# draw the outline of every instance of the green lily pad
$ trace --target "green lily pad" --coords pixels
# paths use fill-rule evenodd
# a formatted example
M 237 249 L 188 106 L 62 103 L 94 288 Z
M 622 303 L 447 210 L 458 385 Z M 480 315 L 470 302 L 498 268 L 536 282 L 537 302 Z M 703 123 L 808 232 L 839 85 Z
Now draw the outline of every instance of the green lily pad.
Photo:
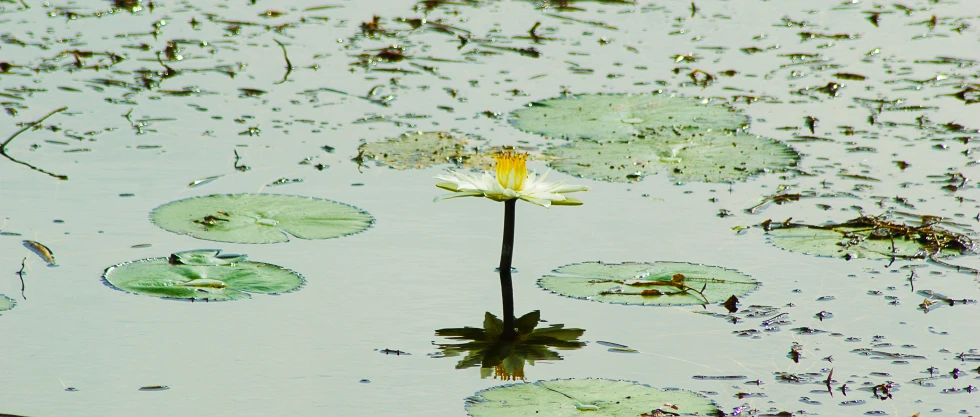
M 648 135 L 624 141 L 577 140 L 565 145 L 550 148 L 544 152 L 554 159 L 548 164 L 556 170 L 580 177 L 613 182 L 626 182 L 637 181 L 648 175 L 666 171 L 673 180 L 687 182 L 711 182 L 740 181 L 759 174 L 784 170 L 795 165 L 800 156 L 789 147 L 778 142 L 745 134 L 718 132 L 707 132 L 679 135 L 670 133 Z
M 674 97 L 665 94 L 615 95 L 592 94 L 568 98 L 555 98 L 534 103 L 513 113 L 510 123 L 523 130 L 551 137 L 570 139 L 570 143 L 548 149 L 544 153 L 552 160 L 548 164 L 556 170 L 580 177 L 616 182 L 638 181 L 645 176 L 665 171 L 676 181 L 714 182 L 744 180 L 753 175 L 786 169 L 795 165 L 800 157 L 793 149 L 779 142 L 742 133 L 749 122 L 748 117 L 723 105 L 705 104 L 690 99 Z
M 740 297 L 756 288 L 760 284 L 750 277 L 734 270 L 719 267 L 677 262 L 655 262 L 651 263 L 631 262 L 614 264 L 598 262 L 586 262 L 562 266 L 537 281 L 539 286 L 555 293 L 574 298 L 617 304 L 640 305 L 703 305 L 723 302 L 733 295 Z
M 434 165 L 449 163 L 470 167 L 476 167 L 485 168 L 493 165 L 492 153 L 477 151 L 487 143 L 484 139 L 455 132 L 437 132 L 416 132 L 403 134 L 402 136 L 381 141 L 364 143 L 359 148 L 360 156 L 365 159 L 371 159 L 382 165 L 401 170 L 426 168 Z
M 221 255 L 219 250 L 206 249 L 174 253 L 169 257 L 153 258 L 127 262 L 107 268 L 102 277 L 109 286 L 127 292 L 165 298 L 213 301 L 222 301 L 249 298 L 251 294 L 278 294 L 293 291 L 301 287 L 306 281 L 297 273 L 275 265 L 245 260 L 245 255 Z
M 0 294 L 0 312 L 10 310 L 16 306 L 16 301 L 10 298 L 3 294 Z
M 676 97 L 666 94 L 589 94 L 565 98 L 559 97 L 532 103 L 526 107 L 512 112 L 510 123 L 521 130 L 554 138 L 577 139 L 590 139 L 598 141 L 625 140 L 655 132 L 673 131 L 684 132 L 732 131 L 745 127 L 749 122 L 749 118 L 723 105 L 703 104 L 695 100 Z
M 481 391 L 466 399 L 466 411 L 473 417 L 518 417 L 531 416 L 550 417 L 581 416 L 585 415 L 599 417 L 637 417 L 643 415 L 713 416 L 723 414 L 711 400 L 690 391 L 676 390 L 662 390 L 634 382 L 602 379 L 560 379 L 507 385 Z M 661 415 L 654 411 L 661 410 Z
M 236 243 L 276 243 L 289 241 L 289 235 L 302 239 L 329 239 L 358 233 L 370 227 L 375 219 L 368 213 L 353 206 L 333 201 L 308 197 L 272 194 L 218 194 L 175 201 L 156 208 L 151 214 L 151 222 L 166 230 L 206 240 Z
M 972 240 L 965 235 L 953 232 L 928 223 L 917 226 L 888 220 L 882 217 L 863 216 L 842 223 L 822 225 L 813 225 L 798 223 L 766 223 L 769 242 L 782 249 L 811 255 L 829 257 L 880 259 L 936 259 L 953 257 L 975 252 L 976 247 Z

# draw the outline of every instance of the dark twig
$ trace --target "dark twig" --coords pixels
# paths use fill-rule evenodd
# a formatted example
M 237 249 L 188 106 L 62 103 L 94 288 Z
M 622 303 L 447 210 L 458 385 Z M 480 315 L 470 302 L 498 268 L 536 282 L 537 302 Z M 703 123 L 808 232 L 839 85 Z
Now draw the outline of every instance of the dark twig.
M 273 84 L 281 84 L 285 82 L 293 69 L 293 67 L 288 57 L 286 49 L 283 43 L 276 39 L 273 40 L 281 47 L 286 64 L 286 72 L 284 75 L 283 79 L 277 82 Z
M 25 162 L 18 160 L 7 154 L 6 147 L 12 140 L 25 131 L 32 128 L 57 113 L 67 110 L 67 106 L 63 106 L 49 113 L 40 119 L 29 124 L 16 132 L 0 145 L 0 154 L 15 163 L 23 165 L 42 173 L 61 180 L 66 180 L 69 178 L 65 175 L 60 175 L 49 172 Z

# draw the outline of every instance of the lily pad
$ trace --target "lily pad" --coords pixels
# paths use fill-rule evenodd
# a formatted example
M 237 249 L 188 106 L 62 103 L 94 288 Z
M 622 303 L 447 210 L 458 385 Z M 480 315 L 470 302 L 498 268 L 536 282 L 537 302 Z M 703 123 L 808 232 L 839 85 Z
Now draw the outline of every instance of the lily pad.
M 651 134 L 629 140 L 598 141 L 594 140 L 577 140 L 565 145 L 548 149 L 544 152 L 554 159 L 548 164 L 556 170 L 580 177 L 613 182 L 636 182 L 646 176 L 665 171 L 673 180 L 688 182 L 709 182 L 742 181 L 754 175 L 783 170 L 796 165 L 799 155 L 791 148 L 779 142 L 746 134 L 717 132 L 676 134 L 670 133 Z
M 504 148 L 487 146 L 487 141 L 476 136 L 453 132 L 437 131 L 433 132 L 415 132 L 403 134 L 402 136 L 381 141 L 364 143 L 359 148 L 359 158 L 374 160 L 380 165 L 387 166 L 398 170 L 427 168 L 438 164 L 451 164 L 462 167 L 485 170 L 491 169 L 495 164 L 494 155 L 500 153 Z M 531 155 L 532 160 L 541 159 L 540 155 Z
M 375 219 L 365 211 L 349 205 L 333 201 L 308 197 L 272 194 L 218 194 L 175 201 L 156 208 L 151 214 L 151 222 L 166 230 L 206 240 L 236 243 L 276 243 L 289 241 L 288 234 L 301 239 L 329 239 L 358 233 L 370 227 Z
M 474 167 L 489 167 L 493 165 L 492 154 L 478 152 L 479 147 L 486 144 L 485 140 L 474 136 L 453 132 L 420 132 L 406 133 L 399 137 L 377 142 L 364 143 L 359 148 L 360 156 L 365 159 L 371 159 L 383 165 L 399 170 L 424 168 L 439 164 L 449 163 Z
M 617 304 L 640 305 L 699 305 L 721 303 L 733 295 L 740 297 L 756 288 L 760 284 L 752 278 L 734 270 L 719 267 L 679 262 L 655 262 L 651 263 L 633 262 L 619 263 L 585 262 L 563 266 L 538 280 L 538 286 L 555 293 L 574 298 Z
M 304 278 L 293 271 L 271 264 L 244 260 L 246 255 L 221 255 L 220 250 L 206 249 L 174 253 L 170 257 L 153 258 L 127 262 L 107 268 L 102 279 L 111 287 L 127 292 L 165 298 L 216 301 L 234 300 L 249 297 L 253 294 L 278 294 L 293 291 L 301 287 L 305 282 Z
M 567 98 L 559 97 L 532 103 L 526 107 L 513 112 L 510 121 L 515 127 L 525 131 L 555 138 L 578 139 L 590 139 L 598 141 L 628 140 L 634 137 L 667 131 L 689 132 L 731 131 L 745 127 L 750 122 L 748 117 L 722 105 L 704 104 L 694 100 L 676 97 L 666 94 L 586 94 Z
M 0 294 L 0 312 L 10 310 L 16 306 L 16 301 L 10 298 L 3 294 Z
M 743 180 L 757 174 L 786 169 L 795 165 L 800 157 L 793 149 L 779 142 L 742 133 L 749 122 L 748 117 L 723 105 L 708 104 L 664 94 L 618 95 L 593 94 L 567 98 L 556 98 L 534 103 L 513 113 L 510 123 L 523 130 L 551 137 L 571 139 L 570 143 L 548 149 L 544 153 L 553 160 L 548 164 L 556 170 L 580 177 L 616 182 L 638 181 L 644 176 L 666 171 L 677 181 L 717 182 Z
M 522 417 L 526 416 L 557 417 L 585 415 L 599 417 L 637 417 L 643 415 L 654 415 L 707 416 L 723 414 L 711 400 L 690 391 L 676 390 L 663 390 L 634 382 L 602 379 L 560 379 L 507 385 L 481 391 L 467 399 L 466 411 L 473 417 Z
M 936 259 L 952 257 L 975 252 L 977 247 L 972 240 L 965 235 L 947 230 L 927 222 L 917 226 L 889 220 L 883 217 L 864 216 L 841 223 L 833 223 L 825 225 L 813 225 L 798 223 L 764 223 L 768 233 L 768 241 L 774 245 L 786 250 L 812 255 L 830 257 L 880 259 Z

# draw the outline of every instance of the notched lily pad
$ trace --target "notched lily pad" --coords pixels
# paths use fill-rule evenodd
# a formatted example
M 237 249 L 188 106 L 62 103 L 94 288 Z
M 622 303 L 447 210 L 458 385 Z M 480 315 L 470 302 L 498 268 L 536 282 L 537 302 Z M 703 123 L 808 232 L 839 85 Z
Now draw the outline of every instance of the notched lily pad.
M 683 132 L 732 131 L 748 126 L 749 118 L 725 106 L 704 104 L 690 99 L 676 97 L 666 94 L 614 94 L 610 95 L 590 94 L 565 98 L 559 97 L 532 103 L 526 107 L 513 112 L 510 123 L 521 130 L 555 138 L 578 139 L 591 139 L 596 141 L 627 140 L 653 132 L 674 131 Z
M 0 294 L 0 312 L 10 310 L 16 306 L 16 301 L 10 298 L 3 294 Z
M 756 288 L 760 284 L 745 274 L 726 268 L 679 262 L 633 262 L 619 263 L 586 262 L 562 266 L 537 281 L 539 286 L 555 293 L 574 298 L 617 304 L 640 305 L 698 305 L 722 303 L 733 295 L 740 297 Z
M 665 171 L 673 180 L 688 182 L 709 182 L 742 181 L 754 175 L 785 170 L 796 165 L 799 155 L 787 145 L 768 139 L 745 134 L 710 132 L 677 135 L 663 132 L 621 141 L 578 140 L 568 144 L 548 149 L 544 152 L 555 159 L 548 164 L 554 169 L 574 176 L 612 182 L 635 182 L 646 176 Z
M 768 232 L 768 241 L 774 245 L 786 250 L 812 255 L 828 257 L 880 259 L 928 259 L 945 266 L 964 269 L 944 262 L 939 259 L 974 253 L 977 248 L 973 240 L 964 234 L 951 231 L 939 226 L 941 218 L 931 216 L 921 216 L 920 225 L 911 225 L 892 220 L 885 216 L 871 216 L 865 215 L 845 222 L 820 225 L 797 223 L 788 221 L 780 223 L 768 221 L 760 225 Z
M 456 132 L 418 132 L 406 133 L 399 137 L 376 142 L 363 143 L 359 148 L 358 161 L 373 160 L 380 165 L 400 170 L 411 169 L 420 169 L 441 164 L 451 164 L 461 167 L 485 170 L 491 169 L 495 163 L 494 155 L 500 153 L 504 148 L 487 146 L 487 141 L 474 135 L 468 135 Z M 541 159 L 539 155 L 532 154 L 530 160 Z
M 297 273 L 278 266 L 266 263 L 247 261 L 245 255 L 222 255 L 219 250 L 207 249 L 178 252 L 166 257 L 130 261 L 107 268 L 103 275 L 104 282 L 111 287 L 127 292 L 165 298 L 213 301 L 223 301 L 249 298 L 251 294 L 279 294 L 296 290 L 305 283 L 305 279 Z
M 414 132 L 403 134 L 402 136 L 381 141 L 362 144 L 359 149 L 362 158 L 375 160 L 378 164 L 401 170 L 424 168 L 439 164 L 449 163 L 471 167 L 487 168 L 493 165 L 492 154 L 478 152 L 479 147 L 487 144 L 484 139 L 455 132 Z
M 617 182 L 639 181 L 644 176 L 666 171 L 674 180 L 710 182 L 744 180 L 753 175 L 786 169 L 796 165 L 800 155 L 788 146 L 773 140 L 749 135 L 743 132 L 749 122 L 748 117 L 723 105 L 705 104 L 693 100 L 662 94 L 622 95 L 605 95 L 597 94 L 566 98 L 556 98 L 534 103 L 513 113 L 511 123 L 523 130 L 548 136 L 570 139 L 570 143 L 548 149 L 544 154 L 555 159 L 548 164 L 553 168 L 572 175 L 599 180 Z
M 345 236 L 358 233 L 370 227 L 375 219 L 365 211 L 349 205 L 329 200 L 298 196 L 271 194 L 217 194 L 171 202 L 154 209 L 150 216 L 153 223 L 166 230 L 206 240 L 236 243 L 276 243 L 289 241 L 288 234 L 303 239 L 326 239 Z
M 723 414 L 711 400 L 692 392 L 680 390 L 663 390 L 634 382 L 602 379 L 560 379 L 555 380 L 505 385 L 481 391 L 466 399 L 466 410 L 472 417 L 514 417 L 535 416 L 548 417 L 588 415 L 611 417 L 634 417 L 645 415 L 672 416 L 676 415 L 685 416 L 693 415 L 710 416 Z

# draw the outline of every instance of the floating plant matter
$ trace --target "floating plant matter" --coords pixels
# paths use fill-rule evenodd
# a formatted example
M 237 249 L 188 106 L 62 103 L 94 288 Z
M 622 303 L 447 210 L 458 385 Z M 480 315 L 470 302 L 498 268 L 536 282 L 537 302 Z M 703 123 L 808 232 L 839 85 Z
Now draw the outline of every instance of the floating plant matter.
M 547 290 L 569 297 L 618 304 L 641 305 L 698 305 L 720 303 L 733 296 L 739 297 L 755 289 L 760 284 L 750 277 L 734 270 L 719 267 L 677 262 L 657 262 L 651 263 L 633 262 L 619 263 L 585 262 L 558 267 L 551 275 L 547 275 L 538 280 L 538 285 Z
M 495 417 L 542 416 L 575 416 L 584 414 L 609 417 L 669 416 L 685 415 L 712 416 L 721 413 L 712 401 L 693 392 L 681 390 L 663 390 L 634 382 L 602 379 L 559 379 L 501 386 L 481 391 L 467 399 L 467 412 L 474 417 L 491 416 Z
M 104 281 L 112 287 L 127 292 L 164 298 L 215 301 L 223 301 L 248 298 L 253 294 L 279 294 L 296 290 L 304 284 L 304 278 L 296 273 L 281 267 L 266 263 L 247 261 L 245 255 L 221 255 L 219 250 L 206 249 L 178 252 L 166 257 L 130 261 L 107 268 L 103 276 Z
M 581 177 L 614 182 L 638 181 L 644 176 L 666 171 L 674 180 L 709 182 L 738 181 L 762 173 L 787 169 L 795 165 L 799 156 L 793 149 L 779 142 L 747 134 L 742 131 L 748 124 L 749 118 L 725 106 L 706 104 L 664 94 L 622 95 L 604 95 L 598 94 L 566 98 L 556 98 L 534 103 L 513 113 L 511 123 L 520 129 L 552 137 L 569 139 L 569 143 L 546 150 L 546 154 L 554 158 L 549 165 L 557 170 Z
M 302 239 L 326 239 L 345 236 L 358 233 L 370 227 L 374 221 L 373 217 L 364 211 L 349 205 L 328 200 L 307 197 L 271 194 L 218 194 L 175 201 L 156 208 L 151 214 L 152 222 L 165 230 L 206 240 L 237 243 L 276 243 L 289 241 L 289 235 Z

